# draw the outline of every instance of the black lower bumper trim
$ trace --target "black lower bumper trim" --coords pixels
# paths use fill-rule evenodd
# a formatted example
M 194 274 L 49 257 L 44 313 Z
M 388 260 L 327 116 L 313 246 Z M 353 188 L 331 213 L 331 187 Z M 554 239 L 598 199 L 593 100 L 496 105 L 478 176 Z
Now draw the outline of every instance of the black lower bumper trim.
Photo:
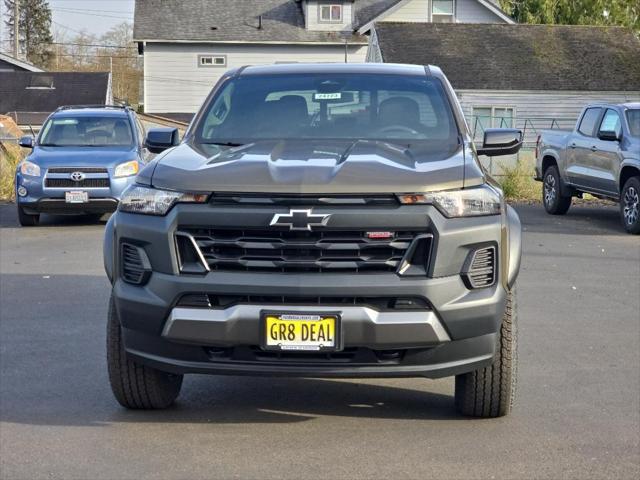
M 86 214 L 111 213 L 117 210 L 118 202 L 116 199 L 108 198 L 102 198 L 98 199 L 90 199 L 88 203 L 68 203 L 63 199 L 42 199 L 35 203 L 25 204 L 19 204 L 29 213 L 68 214 L 76 213 L 79 214 L 85 213 Z
M 389 357 L 384 356 L 395 352 L 375 352 L 365 348 L 354 350 L 353 355 L 345 354 L 336 355 L 335 358 L 314 359 L 312 355 L 300 354 L 297 360 L 290 355 L 280 358 L 257 351 L 252 347 L 236 347 L 230 352 L 222 353 L 194 345 L 176 344 L 155 336 L 123 329 L 127 352 L 135 360 L 163 371 L 179 374 L 197 373 L 202 374 L 231 375 L 354 378 L 418 377 L 439 378 L 466 373 L 489 365 L 493 359 L 496 343 L 496 333 L 445 343 L 429 348 L 403 350 Z

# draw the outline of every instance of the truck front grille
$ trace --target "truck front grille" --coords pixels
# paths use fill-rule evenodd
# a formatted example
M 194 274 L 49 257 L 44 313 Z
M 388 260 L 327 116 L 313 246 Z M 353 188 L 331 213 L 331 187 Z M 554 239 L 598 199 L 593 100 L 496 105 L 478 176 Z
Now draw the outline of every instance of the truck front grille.
M 110 181 L 107 169 L 102 167 L 52 167 L 47 170 L 44 186 L 47 188 L 63 188 L 67 189 L 80 188 L 110 188 Z M 76 172 L 82 173 L 88 177 L 77 182 L 70 177 Z
M 47 178 L 45 181 L 45 187 L 50 188 L 110 188 L 110 182 L 109 178 L 90 178 L 79 181 L 75 181 L 70 179 L 60 178 Z
M 353 306 L 367 307 L 379 311 L 423 311 L 432 309 L 427 300 L 421 297 L 378 297 L 330 296 L 314 296 L 262 295 L 220 295 L 204 293 L 189 293 L 181 296 L 176 304 L 177 307 L 219 309 L 224 309 L 243 304 L 248 305 L 254 304 L 265 305 L 271 305 L 275 307 L 284 308 L 291 306 L 334 306 L 338 307 Z
M 186 252 L 191 247 L 196 246 L 198 250 L 196 258 L 201 258 L 211 270 L 269 271 L 288 272 L 392 272 L 398 270 L 413 241 L 421 232 L 394 231 L 389 238 L 369 238 L 366 231 L 317 231 L 311 232 L 260 230 L 190 229 L 181 228 L 176 237 L 180 252 Z M 422 255 L 428 255 L 429 247 L 419 249 Z M 430 244 L 431 238 L 421 235 L 421 239 Z M 427 257 L 420 259 L 420 265 L 426 265 Z

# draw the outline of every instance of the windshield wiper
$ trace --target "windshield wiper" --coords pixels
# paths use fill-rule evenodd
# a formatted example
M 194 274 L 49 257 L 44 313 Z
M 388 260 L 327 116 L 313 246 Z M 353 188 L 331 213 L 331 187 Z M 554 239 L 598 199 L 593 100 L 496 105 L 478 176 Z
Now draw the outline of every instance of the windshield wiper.
M 245 145 L 246 144 L 235 142 L 202 142 L 202 144 L 211 145 L 226 146 L 233 147 L 237 147 Z

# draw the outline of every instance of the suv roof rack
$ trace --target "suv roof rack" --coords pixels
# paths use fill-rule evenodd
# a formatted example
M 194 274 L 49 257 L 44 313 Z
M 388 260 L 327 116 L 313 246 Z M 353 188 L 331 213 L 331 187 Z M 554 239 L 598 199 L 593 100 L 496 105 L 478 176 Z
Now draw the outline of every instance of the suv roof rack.
M 131 106 L 125 105 L 100 105 L 98 104 L 92 105 L 69 105 L 61 106 L 56 109 L 56 112 L 65 110 L 78 109 L 93 109 L 102 108 L 113 109 L 132 110 Z

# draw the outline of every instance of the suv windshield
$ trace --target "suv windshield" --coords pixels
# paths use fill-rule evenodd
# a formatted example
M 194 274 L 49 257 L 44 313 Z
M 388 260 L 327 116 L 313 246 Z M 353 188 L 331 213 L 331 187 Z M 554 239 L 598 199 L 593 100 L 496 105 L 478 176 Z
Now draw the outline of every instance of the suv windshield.
M 126 117 L 119 117 L 67 116 L 63 117 L 53 117 L 44 126 L 40 140 L 40 145 L 60 147 L 71 146 L 88 146 L 92 147 L 111 146 L 133 146 L 133 134 L 130 123 Z
M 317 140 L 342 139 L 354 141 L 359 139 L 387 141 L 395 143 L 436 143 L 442 146 L 457 145 L 459 134 L 448 99 L 440 81 L 430 77 L 369 74 L 334 75 L 330 74 L 298 74 L 290 75 L 239 76 L 228 81 L 205 109 L 195 129 L 196 143 L 242 144 L 263 140 Z
M 634 109 L 630 110 L 628 109 L 626 113 L 630 131 L 632 137 L 640 138 L 640 109 Z

